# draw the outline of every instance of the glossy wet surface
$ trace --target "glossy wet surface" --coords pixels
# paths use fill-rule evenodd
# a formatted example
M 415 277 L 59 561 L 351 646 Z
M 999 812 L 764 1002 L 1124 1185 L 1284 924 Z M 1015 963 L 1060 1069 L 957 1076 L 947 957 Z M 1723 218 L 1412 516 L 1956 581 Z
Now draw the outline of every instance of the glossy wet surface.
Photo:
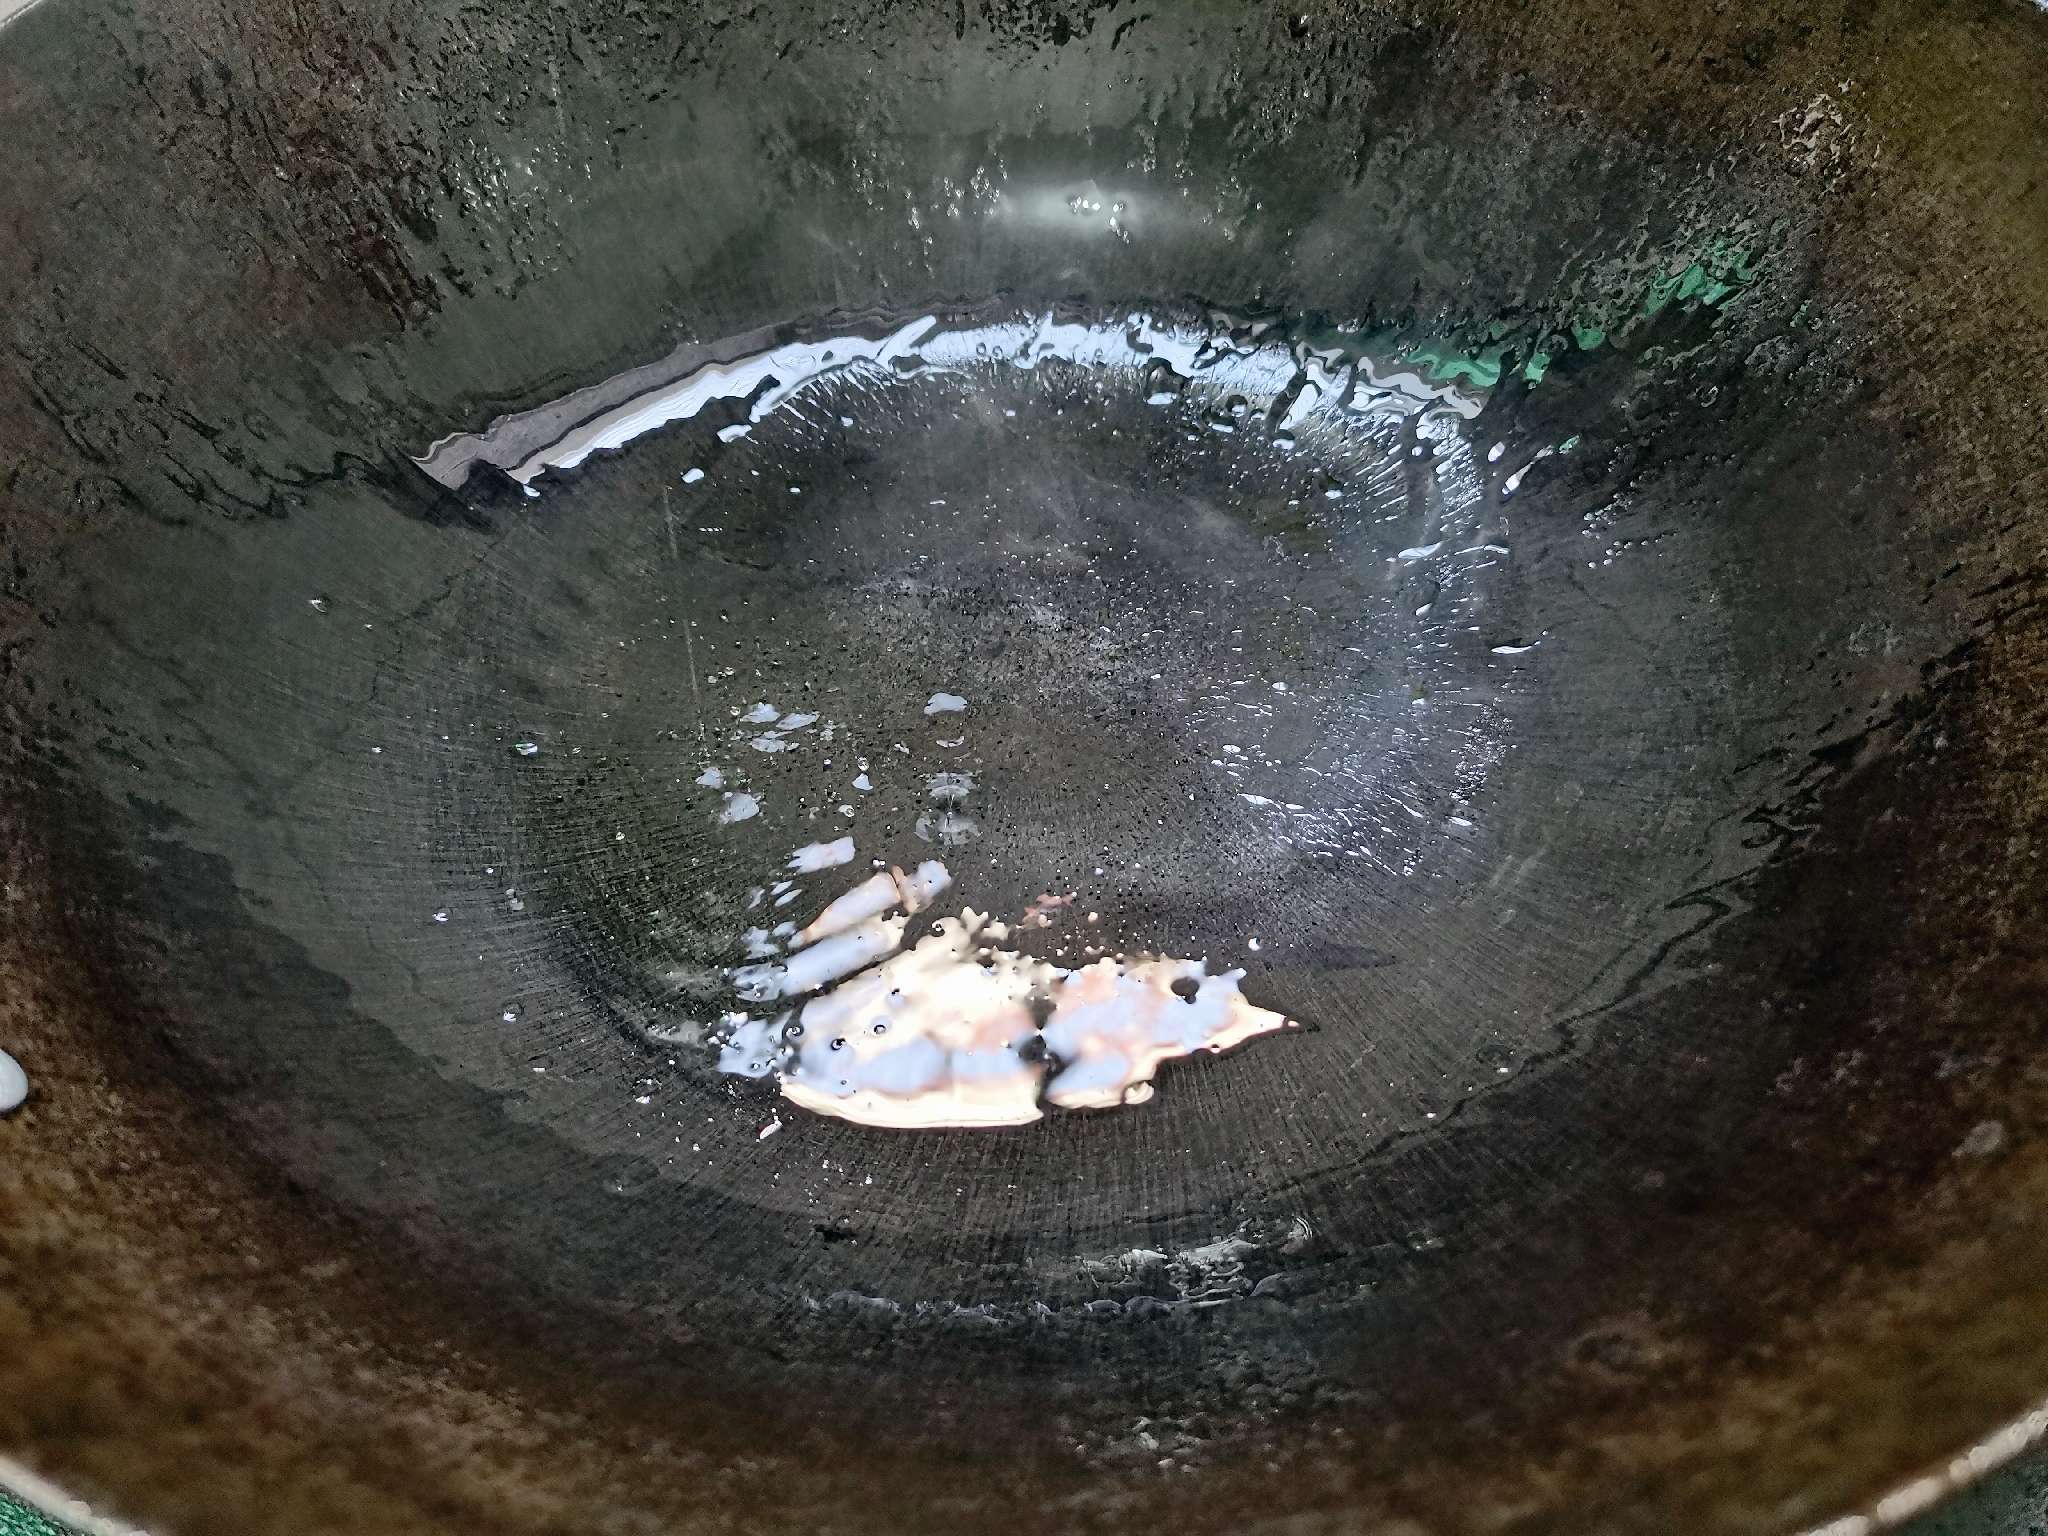
M 2016 82 L 2045 46 L 2034 14 L 1608 24 L 1599 8 L 1401 28 L 1365 17 L 916 12 L 857 18 L 426 13 L 375 27 L 150 15 L 52 0 L 0 37 L 9 204 L 33 212 L 8 283 L 7 1014 L 33 1097 L 7 1121 L 14 1354 L 36 1388 L 0 1417 L 7 1448 L 157 1514 L 282 1520 L 288 1504 L 228 1490 L 237 1458 L 333 1477 L 297 1528 L 500 1523 L 519 1477 L 605 1530 L 705 1517 L 902 1529 L 1027 1507 L 1050 1528 L 1301 1515 L 1453 1529 L 1793 1529 L 1870 1500 L 2038 1393 L 2040 1045 L 2038 388 L 2029 192 L 1998 179 L 2048 141 L 2029 117 L 1905 135 L 1953 55 Z M 296 1375 L 340 1429 L 240 1407 Z M 307 57 L 361 89 L 299 90 Z M 1900 185 L 1963 210 L 1923 226 Z

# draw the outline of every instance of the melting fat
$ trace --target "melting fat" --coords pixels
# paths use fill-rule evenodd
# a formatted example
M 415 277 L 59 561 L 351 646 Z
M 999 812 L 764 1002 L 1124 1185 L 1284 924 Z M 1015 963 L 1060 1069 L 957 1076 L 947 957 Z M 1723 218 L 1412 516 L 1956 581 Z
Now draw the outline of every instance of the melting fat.
M 1162 1063 L 1201 1050 L 1219 1052 L 1290 1024 L 1283 1015 L 1248 1004 L 1239 991 L 1241 969 L 1211 976 L 1203 962 L 1150 955 L 1106 957 L 1074 970 L 1005 947 L 1009 927 L 970 910 L 938 921 L 929 935 L 902 950 L 908 917 L 882 917 L 897 906 L 914 913 L 950 884 L 949 872 L 935 859 L 913 873 L 879 872 L 836 899 L 795 937 L 796 951 L 780 961 L 738 967 L 731 976 L 742 997 L 754 1003 L 817 994 L 770 1022 L 736 1014 L 720 1057 L 723 1070 L 778 1076 L 784 1095 L 806 1109 L 868 1125 L 901 1128 L 1011 1126 L 1041 1119 L 1046 1104 L 1072 1110 L 1143 1102 Z

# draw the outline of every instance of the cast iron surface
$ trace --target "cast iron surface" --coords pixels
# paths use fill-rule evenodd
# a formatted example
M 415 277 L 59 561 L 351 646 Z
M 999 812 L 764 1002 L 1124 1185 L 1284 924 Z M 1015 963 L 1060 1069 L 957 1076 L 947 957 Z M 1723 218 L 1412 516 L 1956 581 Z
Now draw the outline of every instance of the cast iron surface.
M 1009 1530 L 1792 1531 L 1870 1508 L 2048 1395 L 2048 997 L 2044 997 L 2048 330 L 2048 17 L 2017 4 L 1213 6 L 225 6 L 49 0 L 0 32 L 1 533 L 1 1043 L 28 1066 L 35 1098 L 0 1126 L 0 1451 L 164 1530 Z M 738 866 L 688 785 L 737 696 L 706 699 L 671 619 L 739 658 L 740 686 L 798 690 L 888 741 L 948 682 L 982 702 L 989 900 L 1128 864 L 1098 895 L 1116 943 L 1204 952 L 1263 933 L 1246 994 L 1314 1026 L 1166 1073 L 1153 1104 L 1000 1132 L 889 1133 L 777 1110 L 770 1092 L 649 1047 L 635 1026 L 675 1002 L 649 979 L 705 942 L 673 914 Z M 719 442 L 707 418 L 591 461 L 533 498 L 428 480 L 411 455 L 697 342 L 986 310 L 1263 315 L 1288 335 L 1347 328 L 1509 354 L 1473 432 L 1529 471 L 1485 622 L 1535 651 L 1457 681 L 1485 705 L 1483 777 L 1366 705 L 1445 698 L 1388 654 L 1355 661 L 1298 613 L 1408 598 L 1255 493 L 1263 460 L 1166 461 L 1132 418 L 1029 432 L 968 396 L 887 396 L 846 431 Z M 1242 649 L 1407 774 L 1432 834 L 1384 865 L 1245 857 L 1250 813 L 1203 773 L 1208 748 L 1153 680 L 1225 665 L 1209 602 L 1231 609 Z M 700 459 L 744 543 L 676 532 L 662 497 Z M 973 537 L 927 538 L 907 508 L 1001 491 Z M 1306 728 L 1271 755 L 1310 768 L 1328 741 Z M 1055 369 L 1031 410 L 1087 394 Z

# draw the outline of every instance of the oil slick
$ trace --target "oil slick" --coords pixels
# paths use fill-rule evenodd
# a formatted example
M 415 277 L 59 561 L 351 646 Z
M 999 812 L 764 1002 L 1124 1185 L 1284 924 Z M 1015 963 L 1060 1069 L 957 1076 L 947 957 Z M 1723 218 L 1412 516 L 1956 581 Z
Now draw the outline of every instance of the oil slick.
M 765 1019 L 730 1013 L 722 1024 L 721 1070 L 778 1080 L 784 1097 L 805 1109 L 875 1127 L 908 1128 L 1019 1126 L 1042 1119 L 1047 1105 L 1064 1109 L 1108 1108 L 1146 1101 L 1160 1065 L 1198 1051 L 1220 1052 L 1293 1023 L 1280 1014 L 1251 1005 L 1240 994 L 1241 969 L 1211 975 L 1204 962 L 1145 954 L 1105 958 L 1073 970 L 1007 947 L 1010 926 L 971 909 L 933 923 L 930 933 L 903 949 L 910 915 L 928 906 L 952 881 L 943 863 L 932 859 L 913 872 L 881 871 L 837 898 L 793 938 L 787 957 L 735 967 L 731 980 L 750 1003 L 805 1002 Z M 1067 902 L 1055 897 L 1032 906 L 1040 925 Z
M 793 876 L 754 893 L 746 938 L 716 960 L 732 989 L 696 1019 L 739 1008 L 708 1028 L 723 1070 L 776 1081 L 788 1100 L 809 1111 L 876 1126 L 1003 1126 L 1033 1123 L 1053 1108 L 1107 1108 L 1146 1099 L 1160 1064 L 1202 1049 L 1224 1050 L 1291 1022 L 1242 998 L 1239 973 L 1149 952 L 1123 953 L 1070 969 L 1024 952 L 1038 928 L 1097 915 L 1064 912 L 1074 893 L 989 915 L 959 908 L 936 924 L 914 917 L 951 879 L 936 857 L 911 874 L 855 862 L 853 837 L 791 845 L 857 824 L 862 855 L 886 838 L 958 864 L 1002 847 L 1003 807 L 977 798 L 976 778 L 1004 771 L 957 749 L 989 744 L 980 720 L 1011 703 L 983 677 L 938 660 L 875 721 L 816 683 L 757 669 L 711 673 L 724 696 L 699 729 L 701 815 L 727 826 L 720 850 L 765 861 L 757 873 Z M 1336 755 L 1297 784 L 1286 754 L 1261 744 L 1324 725 L 1333 705 L 1313 670 L 1229 678 L 1238 693 L 1188 701 L 1222 794 L 1261 838 L 1323 859 L 1354 858 L 1406 878 L 1446 824 L 1401 796 L 1429 741 L 1457 731 L 1459 807 L 1497 755 L 1494 702 L 1530 645 L 1456 578 L 1509 548 L 1496 501 L 1520 489 L 1526 472 L 1496 447 L 1482 470 L 1467 435 L 1486 393 L 1365 352 L 1369 339 L 1330 347 L 1218 315 L 1186 323 L 1136 313 L 1089 324 L 1015 314 L 985 323 L 918 318 L 887 333 L 768 345 L 766 336 L 681 352 L 667 363 L 431 448 L 421 466 L 454 486 L 481 459 L 532 491 L 589 460 L 724 402 L 725 442 L 784 408 L 827 420 L 798 399 L 916 378 L 1062 365 L 1104 374 L 1090 388 L 1136 389 L 1139 399 L 1189 412 L 1188 428 L 1263 434 L 1278 453 L 1313 455 L 1334 437 L 1393 457 L 1409 500 L 1368 545 L 1398 624 L 1345 637 L 1418 647 L 1419 658 L 1456 646 L 1456 681 L 1484 667 L 1471 712 L 1447 691 L 1389 682 L 1383 713 L 1401 750 Z M 1343 473 L 1296 486 L 1314 516 L 1354 520 L 1385 502 L 1356 459 Z M 774 464 L 711 450 L 699 462 L 743 486 Z M 821 720 L 818 709 L 846 709 L 850 722 Z

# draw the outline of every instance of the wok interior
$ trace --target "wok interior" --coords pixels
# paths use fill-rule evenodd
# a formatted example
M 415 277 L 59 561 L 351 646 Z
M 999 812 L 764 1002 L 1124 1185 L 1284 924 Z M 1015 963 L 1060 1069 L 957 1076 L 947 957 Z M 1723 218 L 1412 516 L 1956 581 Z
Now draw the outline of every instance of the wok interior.
M 2042 1388 L 2040 728 L 2042 19 L 2024 6 L 1609 11 L 1604 5 L 1302 12 L 1028 6 L 238 13 L 48 1 L 0 36 L 8 288 L 8 1046 L 37 1093 L 7 1124 L 9 1453 L 168 1529 L 878 1525 L 1304 1521 L 1402 1529 L 1794 1529 L 1869 1503 L 2021 1411 Z M 792 1107 L 769 1079 L 718 1072 L 717 1025 L 754 911 L 804 922 L 873 867 L 939 856 L 967 908 L 1052 917 L 1016 942 L 1049 960 L 1199 956 L 1297 1028 L 1159 1071 L 1151 1102 L 999 1129 L 885 1130 Z M 772 353 L 765 379 L 524 473 L 600 413 Z M 920 359 L 796 374 L 792 349 L 868 348 L 927 321 Z M 1162 376 L 1132 335 L 1194 337 L 1207 361 Z M 790 882 L 789 857 L 845 834 L 858 858 Z

